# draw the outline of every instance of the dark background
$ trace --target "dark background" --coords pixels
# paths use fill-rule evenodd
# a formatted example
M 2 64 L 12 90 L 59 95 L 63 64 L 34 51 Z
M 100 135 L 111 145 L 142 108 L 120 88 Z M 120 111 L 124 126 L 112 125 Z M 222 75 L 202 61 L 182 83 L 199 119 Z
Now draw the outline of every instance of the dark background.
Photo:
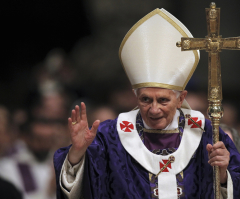
M 205 8 L 210 6 L 210 1 L 170 0 L 147 1 L 133 0 L 132 1 L 110 0 L 50 1 L 31 1 L 7 1 L 1 7 L 1 44 L 2 54 L 1 58 L 0 87 L 0 104 L 7 106 L 11 110 L 20 107 L 26 106 L 26 99 L 29 94 L 33 67 L 44 61 L 47 55 L 52 49 L 59 48 L 63 49 L 76 71 L 79 81 L 76 85 L 79 89 L 92 90 L 88 94 L 94 96 L 90 93 L 96 93 L 100 99 L 101 95 L 105 95 L 106 90 L 110 90 L 117 87 L 124 82 L 128 83 L 118 58 L 118 49 L 123 38 L 129 29 L 141 18 L 156 8 L 164 8 L 174 15 L 181 21 L 182 21 L 194 36 L 202 38 L 207 35 L 205 12 Z M 240 83 L 240 79 L 239 75 L 240 51 L 223 51 L 221 55 L 223 90 L 223 96 L 224 100 L 229 101 L 238 105 L 240 97 L 239 87 Z M 220 32 L 223 37 L 232 37 L 239 36 L 240 30 L 240 1 L 236 1 L 216 0 L 217 7 L 221 7 L 221 25 Z M 191 90 L 202 90 L 207 92 L 207 53 L 203 51 L 201 54 L 200 62 L 187 88 Z M 94 74 L 94 67 L 98 69 Z M 112 83 L 114 86 L 107 86 Z

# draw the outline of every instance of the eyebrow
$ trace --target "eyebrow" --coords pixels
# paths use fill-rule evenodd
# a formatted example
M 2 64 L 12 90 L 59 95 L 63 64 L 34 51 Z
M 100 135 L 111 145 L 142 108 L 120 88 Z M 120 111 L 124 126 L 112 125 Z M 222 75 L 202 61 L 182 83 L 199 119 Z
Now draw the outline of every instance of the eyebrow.
M 163 98 L 169 99 L 172 97 L 164 95 L 156 98 L 158 99 L 162 99 Z M 139 97 L 139 98 L 143 97 L 147 97 L 152 99 L 154 97 L 151 97 L 148 95 L 144 93 L 145 94 L 141 94 Z

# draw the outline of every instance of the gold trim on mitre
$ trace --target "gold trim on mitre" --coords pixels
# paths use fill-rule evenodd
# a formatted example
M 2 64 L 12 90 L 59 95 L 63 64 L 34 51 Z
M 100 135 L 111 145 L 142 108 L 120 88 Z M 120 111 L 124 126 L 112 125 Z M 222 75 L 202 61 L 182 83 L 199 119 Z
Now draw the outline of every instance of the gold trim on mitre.
M 132 85 L 132 88 L 135 89 L 148 87 L 152 87 L 163 88 L 174 90 L 181 91 L 185 90 L 182 87 L 178 86 L 165 84 L 161 83 L 153 82 L 145 82 L 147 83 L 143 83 Z
M 157 14 L 159 15 L 169 22 L 176 30 L 180 32 L 180 34 L 184 37 L 188 37 L 188 36 L 184 30 L 176 23 L 169 17 L 163 12 L 158 8 L 157 8 L 145 16 L 141 19 L 128 31 L 123 40 L 120 46 L 119 51 L 119 58 L 126 74 L 128 76 L 121 58 L 121 54 L 123 47 L 128 39 L 135 30 L 142 24 L 146 21 L 153 16 Z M 159 83 L 151 82 L 146 82 L 134 85 L 132 85 L 133 90 L 134 88 L 153 87 L 157 87 L 171 89 L 175 90 L 182 91 L 184 90 L 188 82 L 192 76 L 196 68 L 199 61 L 199 58 L 197 50 L 193 50 L 193 52 L 195 57 L 195 61 L 191 71 L 190 72 L 182 88 L 177 86 Z M 129 76 L 128 79 L 130 80 Z

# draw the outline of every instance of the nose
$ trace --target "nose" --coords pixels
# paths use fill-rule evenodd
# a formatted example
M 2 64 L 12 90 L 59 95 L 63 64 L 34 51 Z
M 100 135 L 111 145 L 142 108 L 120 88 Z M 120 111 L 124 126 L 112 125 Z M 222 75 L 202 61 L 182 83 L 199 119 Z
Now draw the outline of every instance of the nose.
M 159 114 L 161 111 L 160 106 L 157 102 L 153 102 L 151 105 L 149 112 L 153 115 Z

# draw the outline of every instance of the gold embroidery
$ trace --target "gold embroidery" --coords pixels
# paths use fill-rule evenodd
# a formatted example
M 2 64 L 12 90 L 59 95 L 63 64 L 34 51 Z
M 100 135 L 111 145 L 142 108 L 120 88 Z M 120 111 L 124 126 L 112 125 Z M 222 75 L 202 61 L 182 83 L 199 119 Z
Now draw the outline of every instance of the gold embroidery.
M 154 129 L 149 129 L 143 128 L 143 131 L 149 133 L 157 133 L 161 134 L 166 133 L 179 133 L 179 129 L 177 128 L 172 130 L 168 130 Z
M 179 174 L 181 175 L 182 179 L 184 178 L 183 173 L 183 172 L 182 170 Z
M 163 88 L 175 90 L 179 91 L 183 91 L 184 89 L 183 87 L 172 85 L 160 83 L 154 82 L 143 82 L 145 83 L 141 83 L 132 85 L 133 90 L 134 89 L 146 87 L 152 87 Z
M 153 180 L 152 179 L 153 174 L 151 173 L 149 173 L 149 181 Z

